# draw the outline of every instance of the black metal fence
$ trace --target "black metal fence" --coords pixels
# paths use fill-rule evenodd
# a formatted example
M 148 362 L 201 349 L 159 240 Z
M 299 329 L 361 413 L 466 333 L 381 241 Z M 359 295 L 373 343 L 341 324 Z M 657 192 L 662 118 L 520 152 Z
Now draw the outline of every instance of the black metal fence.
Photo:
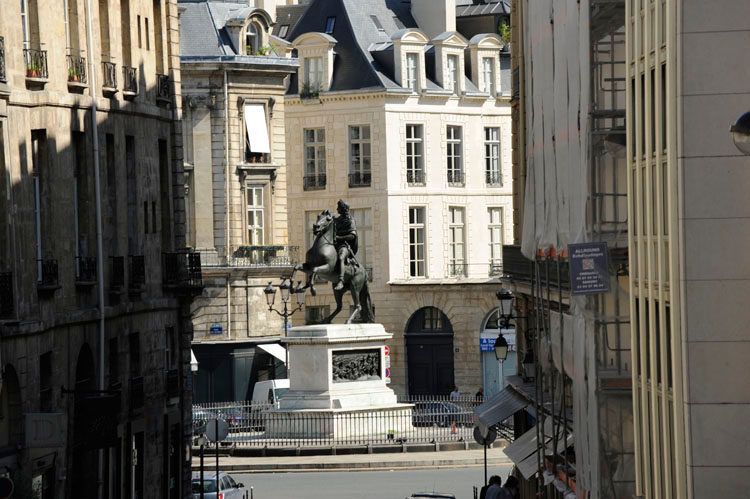
M 198 287 L 202 286 L 202 273 L 201 254 L 197 252 L 187 253 L 182 252 L 180 253 L 164 253 L 163 281 L 166 286 L 181 286 Z
M 66 56 L 67 60 L 68 82 L 87 84 L 86 59 L 78 55 L 72 55 L 72 54 Z
M 58 270 L 58 263 L 56 259 L 45 259 L 37 261 L 41 271 L 41 274 L 38 279 L 38 287 L 56 287 L 59 285 Z
M 42 50 L 29 48 L 24 48 L 24 60 L 26 68 L 26 76 L 30 78 L 48 79 L 47 52 L 46 50 Z
M 205 432 L 207 424 L 218 417 L 226 420 L 230 430 L 226 443 L 240 447 L 316 447 L 429 443 L 473 441 L 474 416 L 473 409 L 484 401 L 474 397 L 463 397 L 451 400 L 447 395 L 399 398 L 400 408 L 356 410 L 308 411 L 283 411 L 268 403 L 234 402 L 201 404 L 193 406 L 193 432 L 196 437 Z
M 136 93 L 138 92 L 137 69 L 132 67 L 125 66 L 123 69 L 123 92 Z
M 163 75 L 157 74 L 157 97 L 163 99 L 169 99 L 170 93 L 170 84 L 168 75 Z
M 349 187 L 366 187 L 371 185 L 371 172 L 367 171 L 360 172 L 349 173 Z
M 320 174 L 305 174 L 303 178 L 303 190 L 320 190 L 325 189 L 326 185 L 327 178 L 325 173 Z
M 102 86 L 106 89 L 117 89 L 117 77 L 116 64 L 111 62 L 102 61 L 102 67 L 103 81 Z
M 447 170 L 447 180 L 449 185 L 460 186 L 465 185 L 465 179 L 464 172 L 460 170 Z
M 425 174 L 424 170 L 407 170 L 406 175 L 407 173 L 407 184 L 424 185 L 425 183 Z
M 83 283 L 93 282 L 97 281 L 97 262 L 96 257 L 76 257 L 76 282 Z
M 485 171 L 486 183 L 489 186 L 502 186 L 502 177 L 501 172 L 489 170 L 491 171 Z

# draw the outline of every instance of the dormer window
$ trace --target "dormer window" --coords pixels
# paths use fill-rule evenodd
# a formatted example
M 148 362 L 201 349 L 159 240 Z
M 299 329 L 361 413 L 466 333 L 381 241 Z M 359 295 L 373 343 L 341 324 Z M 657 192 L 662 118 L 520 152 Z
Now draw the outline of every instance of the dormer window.
M 336 18 L 335 16 L 331 17 L 328 17 L 326 23 L 325 33 L 328 34 L 332 34 L 334 30 Z
M 309 57 L 305 59 L 305 82 L 309 87 L 313 91 L 321 89 L 323 82 L 323 57 Z
M 495 63 L 494 58 L 488 57 L 483 57 L 482 60 L 483 84 L 482 91 L 489 94 L 493 96 L 495 95 Z
M 404 87 L 407 88 L 411 88 L 415 92 L 419 92 L 419 72 L 418 68 L 419 58 L 419 54 L 415 53 L 406 53 L 406 79 Z
M 278 35 L 281 38 L 286 38 L 289 29 L 289 25 L 282 25 L 280 28 Z
M 251 23 L 247 26 L 246 35 L 246 54 L 248 55 L 257 54 L 259 50 L 259 34 L 257 26 L 255 23 Z
M 458 56 L 454 55 L 447 55 L 447 72 L 446 89 L 451 90 L 454 94 L 458 94 Z

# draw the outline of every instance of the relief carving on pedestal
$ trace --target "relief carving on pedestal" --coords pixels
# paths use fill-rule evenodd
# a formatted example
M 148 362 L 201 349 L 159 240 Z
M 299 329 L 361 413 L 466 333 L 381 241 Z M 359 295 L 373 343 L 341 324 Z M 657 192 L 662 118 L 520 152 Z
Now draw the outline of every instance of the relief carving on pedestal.
M 380 349 L 336 351 L 332 352 L 332 375 L 334 383 L 347 382 L 381 380 L 381 365 L 380 363 L 381 353 Z

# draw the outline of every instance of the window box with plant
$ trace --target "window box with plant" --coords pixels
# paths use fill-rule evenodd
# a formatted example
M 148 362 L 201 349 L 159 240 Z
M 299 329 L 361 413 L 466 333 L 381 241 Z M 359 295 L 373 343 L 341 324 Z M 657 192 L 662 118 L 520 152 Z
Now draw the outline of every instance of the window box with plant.
M 300 99 L 315 99 L 319 98 L 319 94 L 322 87 L 320 84 L 312 84 L 307 82 L 303 82 L 300 94 Z

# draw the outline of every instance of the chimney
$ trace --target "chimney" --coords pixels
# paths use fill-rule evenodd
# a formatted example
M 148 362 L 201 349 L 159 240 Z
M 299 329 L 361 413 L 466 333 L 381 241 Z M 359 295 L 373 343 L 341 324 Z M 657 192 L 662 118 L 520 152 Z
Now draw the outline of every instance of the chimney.
M 277 0 L 256 0 L 256 7 L 264 9 L 269 15 L 275 23 L 276 17 L 276 10 Z M 278 2 L 283 4 L 283 0 L 280 2 Z
M 411 12 L 420 29 L 431 39 L 445 32 L 451 32 L 456 30 L 456 0 L 411 0 Z

